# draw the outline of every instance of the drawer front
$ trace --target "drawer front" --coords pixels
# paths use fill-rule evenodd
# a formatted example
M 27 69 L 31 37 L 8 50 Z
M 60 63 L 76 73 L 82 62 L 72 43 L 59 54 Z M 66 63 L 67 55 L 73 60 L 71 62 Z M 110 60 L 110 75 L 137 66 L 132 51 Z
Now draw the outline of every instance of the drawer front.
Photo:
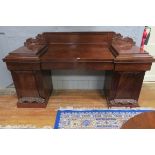
M 7 68 L 10 70 L 40 70 L 40 63 L 29 63 L 15 62 L 7 62 L 6 65 L 7 63 Z
M 44 62 L 41 64 L 41 68 L 44 69 L 82 69 L 97 70 L 113 70 L 114 68 L 114 64 L 111 62 Z
M 153 64 L 149 63 L 117 63 L 119 64 L 115 64 L 115 71 L 143 71 L 150 70 L 151 69 L 151 65 Z

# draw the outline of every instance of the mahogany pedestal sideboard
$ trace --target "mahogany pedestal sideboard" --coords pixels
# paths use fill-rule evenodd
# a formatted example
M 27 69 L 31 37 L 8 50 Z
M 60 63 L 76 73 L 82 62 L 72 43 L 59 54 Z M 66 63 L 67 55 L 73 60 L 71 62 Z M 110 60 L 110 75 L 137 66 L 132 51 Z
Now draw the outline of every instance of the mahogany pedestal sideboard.
M 96 70 L 105 71 L 105 84 L 104 88 L 105 94 L 107 101 L 109 107 L 114 106 L 129 106 L 131 107 L 138 106 L 138 100 L 142 85 L 145 71 L 150 70 L 154 58 L 145 51 L 136 46 L 132 38 L 127 37 L 123 38 L 121 34 L 117 34 L 114 32 L 47 32 L 40 34 L 35 38 L 31 38 L 27 39 L 23 46 L 12 52 L 7 55 L 3 60 L 7 64 L 7 68 L 11 71 L 12 76 L 15 86 L 18 99 L 17 107 L 46 107 L 49 98 L 52 92 L 53 88 L 52 86 L 51 71 L 57 69 L 73 69 Z

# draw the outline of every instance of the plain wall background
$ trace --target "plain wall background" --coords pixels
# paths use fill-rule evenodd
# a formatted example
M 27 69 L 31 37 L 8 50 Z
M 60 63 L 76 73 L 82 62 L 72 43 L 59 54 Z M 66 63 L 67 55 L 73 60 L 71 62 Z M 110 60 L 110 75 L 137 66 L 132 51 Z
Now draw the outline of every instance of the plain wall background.
M 120 33 L 124 36 L 128 36 L 133 38 L 137 45 L 140 46 L 143 31 L 144 27 L 142 26 L 49 26 L 45 27 L 45 26 L 41 27 L 37 26 L 27 26 L 29 27 L 21 26 L 12 26 L 8 27 L 4 26 L 0 26 L 0 59 L 4 58 L 8 53 L 23 45 L 26 39 L 30 37 L 35 37 L 38 33 L 47 32 L 54 31 L 52 32 L 65 31 L 71 32 L 74 31 L 114 31 L 118 33 Z M 54 89 L 102 89 L 104 84 L 104 72 L 97 72 L 91 71 L 93 72 L 71 70 L 67 71 L 63 70 L 65 71 L 53 71 L 53 77 L 52 75 Z M 7 68 L 5 64 L 1 59 L 0 64 L 0 89 L 6 87 L 12 83 L 12 79 L 10 73 L 7 69 Z

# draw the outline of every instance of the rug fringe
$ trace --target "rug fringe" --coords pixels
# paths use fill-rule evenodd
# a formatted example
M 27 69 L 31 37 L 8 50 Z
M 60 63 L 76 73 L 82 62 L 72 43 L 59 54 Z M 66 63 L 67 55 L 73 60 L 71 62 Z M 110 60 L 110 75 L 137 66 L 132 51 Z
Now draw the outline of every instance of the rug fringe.
M 95 108 L 97 107 L 92 108 L 84 107 L 80 108 L 76 108 L 67 106 L 68 107 L 59 107 L 58 111 L 59 110 L 111 110 L 109 109 L 114 110 L 122 110 L 120 109 L 125 110 L 125 109 L 140 110 L 155 110 L 155 108 L 149 107 L 137 107 L 133 108 L 127 107 L 119 107 L 105 108 Z
M 3 129 L 39 129 L 37 128 L 45 129 L 49 129 L 54 128 L 52 126 L 48 126 L 38 127 L 34 125 L 29 124 L 27 125 L 0 125 L 0 128 Z

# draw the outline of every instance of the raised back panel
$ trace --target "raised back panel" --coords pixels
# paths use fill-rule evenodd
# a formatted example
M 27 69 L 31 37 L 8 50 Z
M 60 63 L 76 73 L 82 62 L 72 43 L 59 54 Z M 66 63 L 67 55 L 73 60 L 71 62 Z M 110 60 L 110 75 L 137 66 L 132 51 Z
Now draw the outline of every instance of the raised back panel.
M 115 34 L 114 32 L 45 32 L 44 34 L 43 32 L 43 36 L 48 44 L 63 43 L 106 43 L 110 44 L 112 40 L 112 39 Z

